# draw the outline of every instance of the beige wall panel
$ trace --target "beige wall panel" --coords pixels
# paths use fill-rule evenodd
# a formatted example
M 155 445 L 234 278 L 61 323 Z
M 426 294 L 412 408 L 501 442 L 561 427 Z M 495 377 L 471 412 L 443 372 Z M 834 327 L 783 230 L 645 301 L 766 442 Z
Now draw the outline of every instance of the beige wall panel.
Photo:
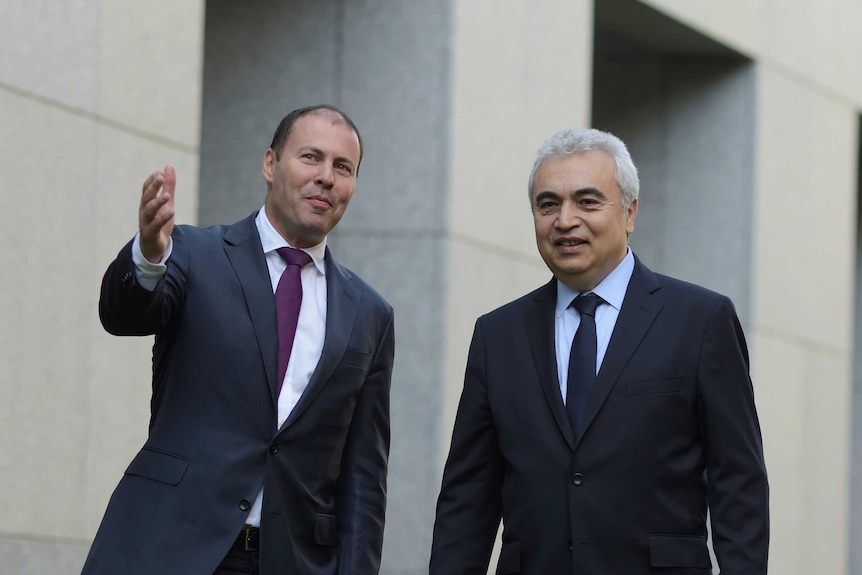
M 764 64 L 759 72 L 755 219 L 753 323 L 755 330 L 756 384 L 772 488 L 773 534 L 771 573 L 842 573 L 846 567 L 846 522 L 851 380 L 850 373 L 856 200 L 855 167 L 857 155 L 855 133 L 857 118 L 852 110 Z
M 755 330 L 749 335 L 749 343 L 753 351 L 751 372 L 763 438 L 764 450 L 770 485 L 771 540 L 770 549 L 770 573 L 786 575 L 806 575 L 798 569 L 809 532 L 806 524 L 805 505 L 802 499 L 810 468 L 804 458 L 806 406 L 806 361 L 800 348 L 791 342 L 760 334 Z
M 855 0 L 759 0 L 764 4 L 763 13 L 760 51 L 764 60 L 786 67 L 805 81 L 815 83 L 831 97 L 842 99 L 862 107 L 862 36 L 859 32 L 859 24 L 862 20 L 862 2 Z
M 862 52 L 862 35 L 857 31 L 862 18 L 862 3 L 854 0 L 712 0 L 640 0 L 703 33 L 751 57 L 786 69 L 805 83 L 816 84 L 818 88 L 839 99 L 857 106 L 862 106 L 862 64 L 859 56 Z
M 857 156 L 855 134 L 857 118 L 853 111 L 766 67 L 761 67 L 758 95 L 758 155 L 756 168 L 755 249 L 754 257 L 755 285 L 754 299 L 755 323 L 762 329 L 774 330 L 816 345 L 824 345 L 846 354 L 851 343 L 855 231 L 856 197 L 855 168 Z
M 0 59 L 0 83 L 79 109 L 93 112 L 96 98 L 95 82 L 98 72 L 98 44 L 99 4 L 88 0 L 6 0 L 0 3 Z
M 147 431 L 151 339 L 121 339 L 106 335 L 97 321 L 98 286 L 104 269 L 125 241 L 134 235 L 141 182 L 151 170 L 168 162 L 177 164 L 181 189 L 177 197 L 180 221 L 192 221 L 196 212 L 197 156 L 94 123 L 89 119 L 0 89 L 0 117 L 5 137 L 0 140 L 0 171 L 4 178 L 4 193 L 0 195 L 0 229 L 4 245 L 4 269 L 13 270 L 15 281 L 3 282 L 0 315 L 4 329 L 0 331 L 0 448 L 5 455 L 0 472 L 6 479 L 0 494 L 0 508 L 6 510 L 0 522 L 1 532 L 45 538 L 83 540 L 94 532 L 111 490 Z M 84 517 L 89 532 L 81 532 Z
M 755 351 L 752 372 L 770 482 L 771 526 L 770 572 L 785 575 L 806 575 L 810 573 L 846 574 L 849 426 L 850 397 L 847 382 L 850 370 L 848 359 L 812 350 L 771 334 L 755 333 L 751 340 Z
M 534 257 L 525 257 L 497 251 L 464 238 L 456 237 L 450 244 L 450 268 L 454 270 L 449 279 L 450 298 L 447 311 L 446 366 L 445 379 L 447 390 L 444 407 L 445 424 L 442 429 L 444 436 L 441 443 L 445 448 L 441 455 L 441 471 L 450 443 L 451 429 L 463 385 L 467 356 L 475 322 L 478 317 L 541 286 L 551 278 L 551 274 L 538 254 L 534 244 L 525 248 L 534 250 Z
M 132 0 L 103 0 L 100 5 L 100 40 L 99 113 L 112 120 L 196 150 L 200 134 L 200 116 L 204 4 L 203 0 L 159 0 L 144 2 Z
M 91 231 L 97 224 L 92 208 L 96 131 L 91 122 L 0 89 L 0 119 L 3 136 L 0 140 L 0 171 L 3 175 L 3 192 L 0 196 L 0 239 L 3 245 L 3 269 L 7 271 L 0 300 L 0 410 L 0 477 L 4 477 L 0 495 L 0 531 L 16 534 L 38 534 L 45 537 L 80 537 L 80 519 L 84 512 L 85 460 L 80 456 L 86 444 L 87 413 L 86 378 L 89 340 L 81 334 L 92 315 L 83 302 L 88 301 L 87 251 L 92 246 Z
M 142 183 L 149 173 L 168 164 L 176 166 L 178 182 L 176 197 L 177 223 L 193 223 L 197 210 L 198 155 L 165 147 L 159 143 L 108 127 L 101 127 L 98 132 L 100 155 L 97 159 L 95 195 L 96 199 L 95 215 L 100 224 L 93 232 L 92 273 L 87 284 L 88 340 L 93 343 L 89 353 L 90 373 L 87 383 L 90 419 L 87 431 L 86 537 L 94 536 L 110 495 L 126 467 L 146 437 L 149 412 L 152 337 L 114 337 L 104 331 L 98 321 L 97 308 L 100 284 L 103 273 L 118 251 L 137 232 L 137 211 Z
M 588 125 L 590 114 L 592 50 L 592 3 L 586 0 L 533 3 L 522 1 L 462 0 L 455 3 L 454 18 L 450 183 L 449 204 L 452 241 L 450 249 L 446 339 L 446 387 L 444 442 L 448 447 L 450 430 L 462 385 L 467 352 L 475 320 L 480 315 L 535 288 L 551 277 L 537 253 L 526 185 L 538 145 L 554 132 L 565 127 Z
M 592 50 L 592 4 L 586 0 L 544 2 L 477 0 L 461 0 L 455 3 L 452 53 L 454 73 L 452 94 L 450 220 L 451 230 L 519 252 L 530 255 L 535 251 L 526 186 L 536 149 L 553 132 L 566 127 L 586 125 L 589 121 Z
M 804 466 L 795 473 L 802 478 L 805 526 L 796 543 L 803 550 L 800 565 L 800 574 L 823 573 L 847 574 L 847 553 L 849 514 L 849 489 L 852 392 L 848 383 L 851 379 L 851 363 L 847 355 L 836 356 L 805 350 L 805 411 L 803 456 Z M 812 471 L 816 476 L 816 481 L 810 480 Z

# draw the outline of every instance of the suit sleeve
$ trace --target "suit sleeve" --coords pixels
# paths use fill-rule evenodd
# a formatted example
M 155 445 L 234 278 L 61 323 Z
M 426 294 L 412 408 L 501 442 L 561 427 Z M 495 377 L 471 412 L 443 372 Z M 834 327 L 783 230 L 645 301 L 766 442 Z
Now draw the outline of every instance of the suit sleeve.
M 503 463 L 488 397 L 485 363 L 486 355 L 480 319 L 476 326 L 468 357 L 464 386 L 456 417 L 448 459 L 444 471 L 441 490 L 438 500 L 430 563 L 430 575 L 485 575 L 502 513 L 502 494 Z
M 749 372 L 748 352 L 742 330 L 730 300 L 723 297 L 711 314 L 704 336 L 699 366 L 699 419 L 707 451 L 708 500 L 711 518 L 713 545 L 722 574 L 733 575 L 766 575 L 769 534 L 768 487 L 760 430 Z
M 150 291 L 141 286 L 138 281 L 132 256 L 132 240 L 125 246 L 108 268 L 103 278 L 99 304 L 99 316 L 104 329 L 114 335 L 149 335 L 158 333 L 168 326 L 181 309 L 185 298 L 187 266 L 187 247 L 181 226 L 176 226 L 172 235 L 174 247 L 165 272 L 155 289 Z
M 339 531 L 339 573 L 343 575 L 376 575 L 379 571 L 383 541 L 387 486 L 386 482 L 390 441 L 390 393 L 394 354 L 394 318 L 391 308 L 366 380 L 357 401 L 345 445 L 337 488 L 338 527 Z

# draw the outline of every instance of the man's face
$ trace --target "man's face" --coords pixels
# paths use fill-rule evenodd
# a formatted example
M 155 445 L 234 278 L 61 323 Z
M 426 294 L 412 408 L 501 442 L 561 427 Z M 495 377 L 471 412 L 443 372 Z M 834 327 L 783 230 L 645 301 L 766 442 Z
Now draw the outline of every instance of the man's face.
M 623 213 L 620 189 L 615 179 L 614 162 L 608 154 L 600 151 L 590 151 L 563 157 L 551 157 L 544 162 L 536 173 L 531 197 L 537 243 L 540 255 L 558 280 L 577 291 L 590 291 L 607 276 L 626 256 L 627 235 L 633 231 L 637 208 L 637 200 Z
M 294 247 L 310 247 L 319 243 L 340 220 L 348 205 L 355 187 L 356 170 L 360 157 L 360 147 L 357 135 L 346 123 L 333 121 L 333 115 L 311 113 L 296 120 L 278 160 L 274 150 L 268 148 L 263 160 L 262 174 L 269 185 L 265 205 L 267 215 L 278 232 Z

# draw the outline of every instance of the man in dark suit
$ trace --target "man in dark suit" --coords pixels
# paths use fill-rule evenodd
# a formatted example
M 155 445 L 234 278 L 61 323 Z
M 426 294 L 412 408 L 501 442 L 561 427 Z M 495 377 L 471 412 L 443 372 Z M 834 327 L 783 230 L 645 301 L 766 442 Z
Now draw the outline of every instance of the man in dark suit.
M 206 575 L 226 573 L 317 575 L 378 573 L 383 535 L 389 438 L 389 391 L 394 352 L 392 308 L 379 294 L 335 260 L 326 245 L 327 234 L 339 221 L 351 199 L 361 158 L 361 141 L 355 125 L 342 111 L 328 105 L 294 111 L 283 119 L 262 162 L 267 191 L 264 207 L 236 224 L 205 229 L 173 225 L 176 174 L 170 165 L 145 180 L 139 212 L 140 233 L 121 251 L 104 276 L 99 311 L 104 328 L 115 335 L 154 335 L 151 415 L 148 438 L 114 492 L 82 572 L 89 575 Z
M 539 251 L 554 277 L 547 285 L 480 318 L 476 324 L 437 509 L 430 566 L 431 575 L 485 574 L 501 516 L 504 524 L 497 574 L 564 575 L 702 575 L 710 572 L 706 522 L 710 511 L 714 549 L 723 575 L 766 575 L 768 540 L 768 488 L 743 334 L 730 299 L 703 288 L 653 273 L 626 246 L 638 211 L 638 173 L 622 141 L 598 130 L 569 130 L 554 135 L 541 147 L 528 185 Z

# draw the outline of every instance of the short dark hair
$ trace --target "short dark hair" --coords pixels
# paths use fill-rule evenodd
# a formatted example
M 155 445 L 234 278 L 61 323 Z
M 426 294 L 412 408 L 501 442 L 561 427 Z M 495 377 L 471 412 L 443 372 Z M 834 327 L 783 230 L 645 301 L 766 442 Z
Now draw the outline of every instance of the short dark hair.
M 336 123 L 345 123 L 356 135 L 359 143 L 360 153 L 356 168 L 357 176 L 362 158 L 362 139 L 357 127 L 347 114 L 334 105 L 324 104 L 320 104 L 299 109 L 292 111 L 282 119 L 275 131 L 270 147 L 276 156 L 276 160 L 280 159 L 285 144 L 296 121 L 302 117 L 309 115 L 319 115 L 331 118 Z

